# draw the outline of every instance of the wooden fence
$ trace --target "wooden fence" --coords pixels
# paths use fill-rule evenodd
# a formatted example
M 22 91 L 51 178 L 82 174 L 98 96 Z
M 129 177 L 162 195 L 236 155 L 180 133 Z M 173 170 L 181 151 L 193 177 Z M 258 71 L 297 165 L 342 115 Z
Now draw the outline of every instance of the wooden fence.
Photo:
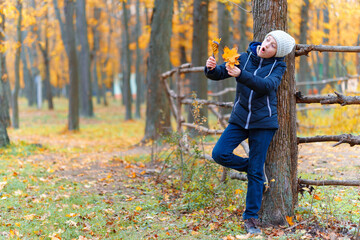
M 221 134 L 224 130 L 219 130 L 211 129 L 191 123 L 186 123 L 184 117 L 181 115 L 182 111 L 182 105 L 191 105 L 196 100 L 198 104 L 208 105 L 210 111 L 218 118 L 220 123 L 223 128 L 227 127 L 226 117 L 217 111 L 216 107 L 233 108 L 233 102 L 220 102 L 212 100 L 200 99 L 191 99 L 181 94 L 182 90 L 181 77 L 180 75 L 185 73 L 200 72 L 204 72 L 204 67 L 193 67 L 188 63 L 164 73 L 161 76 L 170 104 L 172 112 L 176 120 L 178 132 L 183 132 L 182 127 L 193 128 L 198 130 L 203 134 Z M 330 104 L 339 104 L 342 106 L 355 104 L 360 105 L 360 96 L 346 96 L 335 91 L 335 95 L 320 96 L 322 95 L 310 96 L 303 96 L 301 92 L 297 92 L 294 97 L 296 97 L 296 103 L 301 104 L 319 103 L 323 105 Z M 351 146 L 360 145 L 360 136 L 354 136 L 350 134 L 342 134 L 342 135 L 303 137 L 297 137 L 297 144 L 319 142 L 337 142 L 334 147 L 343 143 L 347 143 Z M 360 47 L 332 46 L 298 44 L 296 47 L 296 52 L 295 56 L 307 55 L 310 51 L 345 52 L 360 52 Z M 360 186 L 360 180 L 309 180 L 298 178 L 298 182 L 299 186 L 309 185 L 324 186 L 332 185 L 353 186 Z M 339 79 L 330 79 L 318 82 L 322 84 L 341 81 L 346 81 L 350 78 L 359 78 L 358 74 L 357 76 L 349 76 Z M 176 84 L 176 91 L 170 89 L 166 79 L 175 75 Z M 233 179 L 247 180 L 246 175 L 236 172 L 232 172 L 229 177 Z M 208 94 L 214 97 L 222 95 L 235 90 L 234 88 L 227 88 L 218 93 Z M 248 155 L 249 148 L 246 142 L 240 143 Z M 212 160 L 211 156 L 204 154 L 202 158 Z M 226 168 L 224 168 L 223 181 L 226 177 Z

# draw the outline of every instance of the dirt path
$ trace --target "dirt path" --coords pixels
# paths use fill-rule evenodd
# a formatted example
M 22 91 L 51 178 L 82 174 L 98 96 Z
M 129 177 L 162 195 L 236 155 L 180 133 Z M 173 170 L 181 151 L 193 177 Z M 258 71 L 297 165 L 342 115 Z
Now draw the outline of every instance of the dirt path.
M 47 153 L 30 156 L 28 160 L 43 165 L 48 171 L 52 171 L 58 176 L 72 181 L 85 183 L 88 188 L 102 194 L 108 192 L 121 191 L 125 190 L 124 184 L 133 178 L 134 181 L 140 177 L 149 176 L 146 171 L 150 167 L 140 162 L 136 163 L 130 163 L 127 159 L 132 156 L 150 155 L 153 150 L 151 146 L 144 146 L 142 147 L 133 147 L 126 151 L 110 152 L 88 153 L 61 153 L 57 154 L 51 153 Z M 310 144 L 304 144 L 299 147 L 299 177 L 304 173 L 310 173 L 318 175 L 320 179 L 327 179 L 331 177 L 335 179 L 350 180 L 360 180 L 360 146 L 350 147 L 344 144 L 334 148 L 331 143 L 315 143 Z M 237 153 L 242 154 L 243 150 L 238 148 Z M 213 146 L 208 146 L 209 150 Z

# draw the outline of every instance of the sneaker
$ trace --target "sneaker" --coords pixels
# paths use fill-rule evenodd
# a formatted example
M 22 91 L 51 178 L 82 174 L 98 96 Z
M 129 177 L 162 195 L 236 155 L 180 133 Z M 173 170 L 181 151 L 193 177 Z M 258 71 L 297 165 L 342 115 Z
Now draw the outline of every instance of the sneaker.
M 258 219 L 252 218 L 248 219 L 246 219 L 244 224 L 246 232 L 250 234 L 261 234 L 261 229 L 258 227 L 259 225 Z

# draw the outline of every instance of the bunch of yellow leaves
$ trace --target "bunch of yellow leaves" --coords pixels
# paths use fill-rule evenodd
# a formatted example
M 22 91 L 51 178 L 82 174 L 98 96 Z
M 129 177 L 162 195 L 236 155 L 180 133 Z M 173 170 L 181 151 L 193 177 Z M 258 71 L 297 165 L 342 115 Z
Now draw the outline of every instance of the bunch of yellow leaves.
M 219 45 L 221 41 L 221 38 L 215 38 L 215 39 L 211 41 L 210 39 L 209 41 L 213 54 L 214 59 L 215 57 L 215 56 L 218 52 Z
M 236 47 L 230 49 L 226 46 L 224 49 L 224 54 L 222 55 L 223 59 L 226 63 L 226 66 L 230 66 L 232 69 L 234 66 L 239 64 L 238 59 L 240 56 L 239 52 L 238 54 L 237 52 L 238 48 Z

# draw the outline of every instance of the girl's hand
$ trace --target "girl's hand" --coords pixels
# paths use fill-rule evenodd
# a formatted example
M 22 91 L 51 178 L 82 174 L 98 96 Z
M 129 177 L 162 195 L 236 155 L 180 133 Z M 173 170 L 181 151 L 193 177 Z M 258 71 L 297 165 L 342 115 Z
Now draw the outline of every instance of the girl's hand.
M 213 70 L 216 66 L 217 65 L 216 62 L 215 58 L 212 56 L 210 56 L 206 62 L 206 66 L 209 70 Z
M 232 69 L 231 67 L 227 65 L 226 67 L 226 71 L 227 70 L 229 75 L 235 77 L 239 77 L 241 73 L 241 71 L 238 67 L 234 66 Z

